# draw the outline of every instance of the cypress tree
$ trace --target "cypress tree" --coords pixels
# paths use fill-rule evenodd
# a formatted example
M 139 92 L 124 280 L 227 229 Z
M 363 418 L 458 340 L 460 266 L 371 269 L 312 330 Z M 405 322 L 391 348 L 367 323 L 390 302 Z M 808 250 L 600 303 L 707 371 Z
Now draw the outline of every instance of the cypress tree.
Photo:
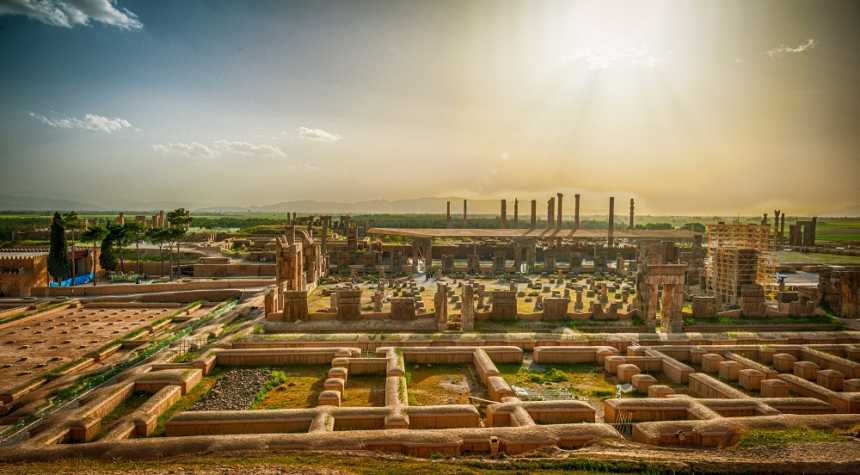
M 50 231 L 50 249 L 48 259 L 48 271 L 55 281 L 62 281 L 69 277 L 70 271 L 70 266 L 63 219 L 59 213 L 55 212 L 52 221 Z

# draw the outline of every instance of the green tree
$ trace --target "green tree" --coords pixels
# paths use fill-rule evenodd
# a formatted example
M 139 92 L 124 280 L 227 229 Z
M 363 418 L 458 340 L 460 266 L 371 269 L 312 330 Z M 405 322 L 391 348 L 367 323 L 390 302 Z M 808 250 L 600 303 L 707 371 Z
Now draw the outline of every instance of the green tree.
M 142 274 L 141 266 L 140 243 L 145 237 L 146 232 L 143 226 L 137 222 L 129 222 L 125 224 L 125 235 L 127 244 L 134 243 L 136 252 L 137 273 Z
M 101 244 L 100 264 L 103 269 L 110 271 L 117 271 L 117 257 L 115 251 L 117 238 L 120 236 L 122 226 L 109 224 L 108 223 L 106 236 L 102 239 Z
M 62 216 L 64 228 L 71 231 L 71 241 L 69 244 L 71 259 L 70 258 L 71 270 L 70 274 L 73 278 L 77 275 L 76 262 L 74 250 L 74 243 L 76 239 L 76 231 L 80 223 L 79 215 L 74 211 L 70 211 Z
M 151 228 L 146 233 L 145 239 L 153 244 L 157 245 L 159 249 L 160 263 L 161 275 L 164 275 L 164 271 L 163 267 L 165 255 L 164 254 L 164 247 L 167 241 L 169 232 L 169 228 Z
M 62 216 L 57 212 L 54 213 L 50 229 L 50 249 L 48 259 L 48 269 L 49 273 L 55 281 L 61 281 L 68 278 L 70 272 L 68 250 L 65 235 L 65 227 Z
M 92 243 L 93 248 L 92 261 L 93 286 L 96 286 L 96 263 L 95 259 L 96 249 L 96 244 L 104 239 L 108 233 L 107 229 L 101 226 L 93 226 L 84 231 L 80 237 L 82 241 Z
M 178 259 L 180 243 L 187 233 L 187 231 L 191 224 L 192 220 L 190 215 L 190 211 L 183 208 L 179 208 L 167 213 L 167 217 L 168 227 L 165 236 L 168 245 L 168 249 L 172 251 L 173 247 L 175 246 L 177 256 L 174 260 L 178 263 Z M 173 265 L 171 265 L 171 280 L 173 277 Z

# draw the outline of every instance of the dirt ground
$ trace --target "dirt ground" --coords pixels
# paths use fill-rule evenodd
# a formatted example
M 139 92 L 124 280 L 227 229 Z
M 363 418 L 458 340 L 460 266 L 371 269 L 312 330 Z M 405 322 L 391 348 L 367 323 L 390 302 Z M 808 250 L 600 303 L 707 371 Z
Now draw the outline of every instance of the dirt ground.
M 482 384 L 478 382 L 470 368 L 459 365 L 432 365 L 420 364 L 409 368 L 409 375 L 407 387 L 410 404 L 419 405 L 471 404 L 470 396 L 487 399 L 486 391 Z
M 155 320 L 175 312 L 177 308 L 78 308 L 68 310 L 56 315 L 38 316 L 22 319 L 0 330 L 0 392 L 6 391 L 28 380 L 51 371 L 138 329 Z
M 292 452 L 193 454 L 186 457 L 152 461 L 68 460 L 28 464 L 0 465 L 0 473 L 31 474 L 112 474 L 135 475 L 163 473 L 184 474 L 401 474 L 421 475 L 476 474 L 544 474 L 661 473 L 685 474 L 728 473 L 797 473 L 856 474 L 860 461 L 860 441 L 847 439 L 843 442 L 813 443 L 798 443 L 776 448 L 726 449 L 709 450 L 658 448 L 625 441 L 605 441 L 576 451 L 546 450 L 515 457 L 466 457 L 454 459 L 418 459 L 392 455 L 360 453 Z

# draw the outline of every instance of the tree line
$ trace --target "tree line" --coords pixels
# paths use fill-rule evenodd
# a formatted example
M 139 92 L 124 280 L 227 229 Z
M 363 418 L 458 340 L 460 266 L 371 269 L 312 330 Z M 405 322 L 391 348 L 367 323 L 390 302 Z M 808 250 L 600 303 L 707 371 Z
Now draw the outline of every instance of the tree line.
M 162 228 L 148 228 L 135 221 L 119 224 L 94 225 L 89 227 L 80 234 L 79 241 L 86 243 L 91 243 L 94 256 L 97 248 L 100 248 L 99 263 L 103 270 L 125 272 L 125 259 L 123 250 L 132 245 L 135 246 L 138 273 L 140 269 L 140 243 L 149 242 L 158 246 L 161 266 L 163 270 L 165 258 L 169 259 L 171 271 L 169 276 L 173 279 L 173 265 L 179 254 L 180 243 L 187 233 L 192 221 L 189 211 L 181 207 L 167 213 L 166 219 L 167 225 Z M 52 219 L 50 231 L 50 249 L 48 259 L 48 272 L 53 280 L 62 281 L 77 274 L 77 270 L 73 268 L 75 260 L 69 258 L 69 245 L 66 239 L 66 228 L 76 229 L 80 223 L 78 215 L 74 212 L 63 214 L 55 212 Z M 93 260 L 91 272 L 95 273 L 95 261 Z M 97 285 L 94 277 L 92 285 Z

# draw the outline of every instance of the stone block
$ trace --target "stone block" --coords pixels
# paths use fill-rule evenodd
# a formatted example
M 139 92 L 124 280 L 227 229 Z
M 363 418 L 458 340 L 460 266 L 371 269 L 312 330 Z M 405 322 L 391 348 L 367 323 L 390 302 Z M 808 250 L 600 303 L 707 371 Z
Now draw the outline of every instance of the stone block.
M 338 367 L 334 367 L 329 369 L 328 374 L 328 378 L 338 378 L 342 379 L 346 381 L 348 374 L 348 368 L 340 366 Z
M 719 377 L 725 380 L 730 381 L 737 381 L 739 377 L 739 373 L 741 369 L 741 365 L 737 361 L 727 360 L 719 363 Z
M 664 385 L 655 384 L 648 387 L 648 397 L 653 398 L 662 398 L 675 393 L 675 392 L 670 386 Z
M 855 378 L 851 379 L 844 380 L 843 385 L 843 392 L 860 392 L 860 378 Z
M 618 350 L 614 348 L 604 348 L 596 351 L 597 364 L 601 365 L 605 363 L 605 359 L 610 356 L 614 356 L 618 355 Z
M 794 375 L 800 377 L 809 381 L 816 381 L 818 372 L 820 367 L 815 363 L 811 361 L 799 361 L 794 363 L 793 371 Z
M 761 380 L 760 387 L 760 396 L 767 398 L 780 398 L 789 397 L 789 385 L 785 381 L 778 379 Z
M 764 373 L 758 370 L 750 368 L 740 370 L 738 378 L 740 386 L 748 390 L 760 391 L 761 383 L 765 377 Z
M 701 360 L 702 368 L 703 372 L 712 374 L 719 372 L 719 364 L 724 361 L 724 357 L 722 355 L 714 353 L 707 353 L 702 355 Z
M 339 407 L 341 404 L 341 392 L 334 390 L 325 390 L 320 393 L 318 401 L 318 405 L 322 406 L 327 405 Z
M 638 392 L 647 393 L 650 386 L 657 384 L 657 380 L 653 376 L 646 374 L 636 374 L 631 377 L 631 384 L 635 387 Z
M 632 377 L 641 373 L 639 367 L 634 364 L 625 363 L 617 366 L 616 371 L 617 376 L 619 381 L 623 383 L 631 382 Z
M 843 373 L 837 370 L 831 369 L 817 371 L 816 380 L 817 384 L 834 391 L 843 391 L 845 377 Z
M 607 373 L 610 374 L 616 373 L 617 367 L 622 364 L 627 360 L 624 356 L 606 356 L 604 359 L 604 368 Z
M 785 373 L 792 372 L 794 365 L 797 360 L 797 358 L 790 354 L 784 353 L 773 354 L 773 366 L 775 370 L 781 373 Z
M 340 378 L 328 378 L 324 383 L 324 390 L 334 390 L 342 393 L 344 389 L 345 384 L 345 380 Z

